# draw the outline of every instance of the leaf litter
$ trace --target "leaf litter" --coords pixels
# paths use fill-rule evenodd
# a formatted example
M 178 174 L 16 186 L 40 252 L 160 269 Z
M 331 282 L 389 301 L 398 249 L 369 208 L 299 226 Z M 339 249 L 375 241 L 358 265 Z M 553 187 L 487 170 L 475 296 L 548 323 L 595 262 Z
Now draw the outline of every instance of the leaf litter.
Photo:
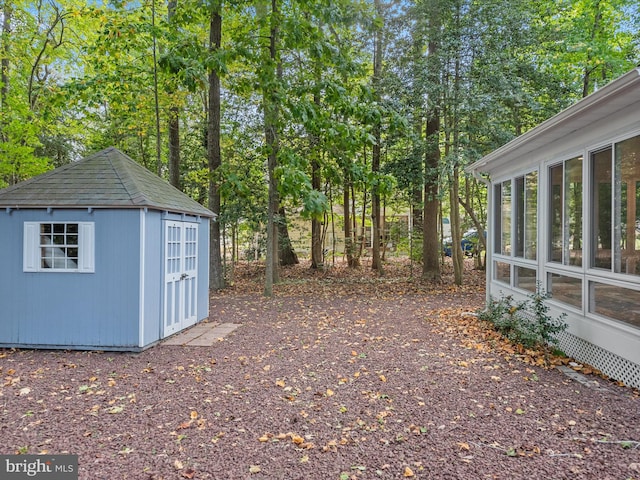
M 155 347 L 141 353 L 0 350 L 0 404 L 3 453 L 70 453 L 79 455 L 79 478 L 177 478 L 253 478 L 358 479 L 371 478 L 530 478 L 530 473 L 549 478 L 637 478 L 640 467 L 640 402 L 637 392 L 612 384 L 607 391 L 588 389 L 552 368 L 569 360 L 553 357 L 549 363 L 541 353 L 512 345 L 472 315 L 484 302 L 484 273 L 468 267 L 462 288 L 452 284 L 450 266 L 445 266 L 443 283 L 436 285 L 419 281 L 417 267 L 390 261 L 382 278 L 364 267 L 354 271 L 341 266 L 314 273 L 305 264 L 285 270 L 272 298 L 262 298 L 261 265 L 252 264 L 236 267 L 235 286 L 211 298 L 211 320 L 243 323 L 243 327 L 212 347 Z M 583 373 L 596 373 L 583 366 Z

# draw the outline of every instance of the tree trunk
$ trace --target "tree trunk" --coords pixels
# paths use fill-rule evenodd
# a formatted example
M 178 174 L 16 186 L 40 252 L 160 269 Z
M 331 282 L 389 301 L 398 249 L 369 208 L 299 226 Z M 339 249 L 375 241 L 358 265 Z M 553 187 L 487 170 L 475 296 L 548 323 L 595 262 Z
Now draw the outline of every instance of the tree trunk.
M 350 193 L 351 185 L 347 171 L 345 171 L 345 181 L 343 187 L 343 197 L 344 219 L 344 230 L 345 252 L 347 259 L 347 263 L 349 267 L 354 268 L 359 266 L 359 259 L 355 252 L 356 247 L 353 236 L 352 221 L 352 215 L 350 209 Z M 355 217 L 355 212 L 353 212 L 353 216 Z
M 281 266 L 288 266 L 298 264 L 299 262 L 297 255 L 294 250 L 289 236 L 287 223 L 285 210 L 284 206 L 280 206 L 278 222 L 279 242 L 279 262 Z
M 180 111 L 177 106 L 171 106 L 169 110 L 168 127 L 168 142 L 169 152 L 168 156 L 169 170 L 169 182 L 175 187 L 181 189 L 180 180 L 180 134 L 179 115 Z M 175 12 L 177 0 L 169 0 L 167 18 L 170 25 Z M 170 98 L 174 93 L 171 88 L 167 93 Z
M 9 43 L 11 32 L 12 8 L 11 2 L 8 1 L 3 3 L 4 7 L 1 11 L 3 15 L 2 30 L 0 33 L 0 141 L 7 141 L 5 129 L 5 122 L 4 120 L 7 116 L 7 109 L 8 111 L 7 101 L 9 89 L 9 69 L 10 65 L 9 54 L 10 48 Z
M 152 38 L 153 76 L 153 85 L 155 117 L 156 149 L 156 172 L 158 176 L 162 176 L 161 144 L 161 139 L 160 134 L 161 130 L 160 125 L 160 108 L 159 103 L 158 80 L 157 55 L 157 42 L 155 26 L 155 0 L 152 0 L 152 28 L 153 34 Z
M 457 199 L 459 198 L 459 193 L 458 167 L 455 167 L 449 182 L 449 195 L 451 210 L 451 216 L 450 220 L 452 239 L 452 258 L 454 270 L 454 281 L 456 285 L 462 285 L 463 279 L 463 275 L 464 255 L 461 248 L 461 225 Z
M 313 216 L 311 220 L 311 225 L 312 229 L 311 236 L 311 268 L 316 269 L 321 268 L 324 262 L 323 253 L 322 226 L 322 222 L 317 217 Z M 311 160 L 312 176 L 312 188 L 317 191 L 320 191 L 321 182 L 320 175 L 320 168 L 319 163 L 315 158 Z
M 324 260 L 323 255 L 322 222 L 314 215 L 311 220 L 311 269 L 317 269 L 323 267 Z M 319 192 L 321 187 L 321 176 L 318 146 L 318 139 L 316 134 L 311 134 L 311 175 L 312 189 Z M 319 88 L 321 80 L 321 71 L 317 61 L 316 63 L 315 74 L 315 81 L 318 88 L 314 89 L 313 101 L 316 108 L 320 108 L 321 101 L 319 92 Z
M 380 276 L 383 272 L 381 257 L 381 220 L 379 184 L 379 180 L 381 149 L 381 121 L 380 116 L 377 116 L 372 131 L 375 140 L 372 151 L 372 172 L 373 176 L 372 195 L 372 261 L 371 268 L 377 271 Z M 378 25 L 375 30 L 374 43 L 373 76 L 372 80 L 374 100 L 379 104 L 381 96 L 382 52 L 383 44 L 382 25 Z M 382 5 L 380 0 L 374 0 L 374 6 L 378 20 L 383 21 Z
M 593 59 L 592 49 L 590 47 L 587 51 L 587 56 L 585 68 L 584 67 L 582 98 L 583 98 L 589 95 L 591 88 L 591 74 L 597 68 L 590 65 Z M 596 0 L 594 6 L 595 10 L 593 26 L 590 35 L 591 42 L 595 41 L 596 36 L 601 28 L 602 13 L 600 7 L 600 0 Z
M 430 38 L 428 48 L 429 71 L 430 83 L 432 87 L 430 94 L 430 104 L 427 114 L 426 131 L 424 203 L 423 220 L 423 261 L 422 278 L 429 281 L 440 282 L 441 278 L 438 233 L 437 226 L 438 222 L 439 202 L 438 196 L 440 149 L 439 145 L 440 123 L 438 103 L 440 80 L 440 70 L 438 58 L 438 45 L 435 38 L 440 26 L 437 8 L 434 4 L 430 21 Z
M 220 134 L 220 79 L 217 71 L 213 68 L 209 71 L 208 116 L 207 143 L 207 150 L 209 173 L 209 209 L 217 216 L 210 221 L 210 263 L 209 268 L 210 288 L 217 291 L 224 288 L 224 275 L 221 256 L 221 237 L 219 217 L 221 204 L 219 187 L 217 183 L 217 172 L 221 165 Z M 222 19 L 220 13 L 220 5 L 217 9 L 212 7 L 210 22 L 209 50 L 213 54 L 221 47 L 221 39 Z
M 458 202 L 459 194 L 459 171 L 457 153 L 452 158 L 455 163 L 449 184 L 450 186 L 449 192 L 451 215 L 450 221 L 452 234 L 452 248 L 452 255 L 454 270 L 454 281 L 456 285 L 462 285 L 464 268 L 464 254 L 461 248 L 461 222 Z M 453 130 L 453 151 L 458 152 L 460 144 L 459 133 L 459 117 L 458 112 L 460 81 L 460 53 L 457 52 L 455 59 L 453 94 L 453 113 L 450 117 L 451 121 L 450 131 Z M 458 11 L 456 15 L 456 26 L 459 31 L 459 22 L 460 12 Z
M 279 143 L 278 125 L 279 119 L 279 105 L 278 94 L 272 85 L 263 85 L 263 102 L 265 137 L 268 153 L 267 163 L 268 177 L 268 205 L 266 266 L 264 296 L 273 296 L 273 286 L 278 280 L 278 221 L 279 201 L 277 187 L 276 169 L 278 161 Z M 277 82 L 281 75 L 281 65 L 278 60 L 277 49 L 279 39 L 278 0 L 271 0 L 271 19 L 269 41 L 269 57 L 267 62 L 270 76 L 273 81 Z

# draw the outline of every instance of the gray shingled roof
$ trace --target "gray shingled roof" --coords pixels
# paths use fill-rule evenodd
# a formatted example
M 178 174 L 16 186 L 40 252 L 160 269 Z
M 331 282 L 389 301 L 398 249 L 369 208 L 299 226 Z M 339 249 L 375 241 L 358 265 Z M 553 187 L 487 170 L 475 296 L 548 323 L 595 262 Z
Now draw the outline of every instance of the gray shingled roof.
M 0 207 L 17 208 L 41 208 L 45 207 L 62 208 L 93 207 L 98 208 L 151 208 L 159 210 L 213 217 L 212 212 L 136 162 L 116 148 L 111 147 L 78 161 L 58 168 L 7 188 L 0 190 Z

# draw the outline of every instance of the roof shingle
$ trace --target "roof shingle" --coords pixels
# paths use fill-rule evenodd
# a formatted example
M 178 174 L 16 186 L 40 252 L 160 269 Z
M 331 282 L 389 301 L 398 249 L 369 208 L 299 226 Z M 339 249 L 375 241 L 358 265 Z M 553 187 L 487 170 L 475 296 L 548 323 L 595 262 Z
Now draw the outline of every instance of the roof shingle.
M 114 147 L 110 147 L 76 162 L 58 168 L 7 188 L 0 190 L 0 207 L 17 208 L 39 208 L 46 207 L 69 208 L 85 207 L 104 208 L 147 208 L 211 217 L 215 216 L 212 212 L 188 196 L 148 170 Z

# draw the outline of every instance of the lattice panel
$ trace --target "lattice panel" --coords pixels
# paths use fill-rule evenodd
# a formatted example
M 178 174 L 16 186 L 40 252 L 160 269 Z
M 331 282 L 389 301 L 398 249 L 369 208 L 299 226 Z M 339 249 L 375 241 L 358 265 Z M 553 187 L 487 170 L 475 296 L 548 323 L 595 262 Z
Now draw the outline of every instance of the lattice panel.
M 611 378 L 622 381 L 628 386 L 636 388 L 640 388 L 640 365 L 634 363 L 578 337 L 566 332 L 563 332 L 558 335 L 559 345 L 562 351 L 567 355 L 576 359 L 577 361 L 586 363 L 598 369 Z

